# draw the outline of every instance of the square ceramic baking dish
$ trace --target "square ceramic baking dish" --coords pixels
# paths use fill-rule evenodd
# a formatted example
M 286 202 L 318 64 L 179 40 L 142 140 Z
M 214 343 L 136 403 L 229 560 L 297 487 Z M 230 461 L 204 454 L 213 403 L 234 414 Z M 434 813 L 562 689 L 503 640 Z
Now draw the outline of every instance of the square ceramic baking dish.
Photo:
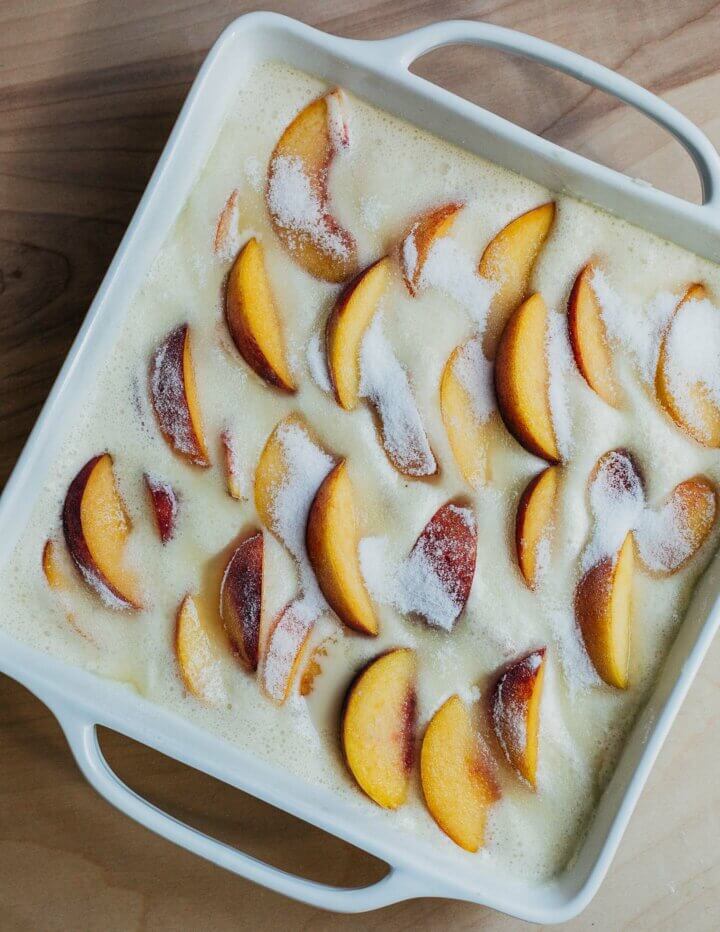
M 575 54 L 523 34 L 476 22 L 444 22 L 381 41 L 357 41 L 330 36 L 279 15 L 256 12 L 234 21 L 219 38 L 201 68 L 146 191 L 0 501 L 0 566 L 7 561 L 30 515 L 35 497 L 106 355 L 111 351 L 128 304 L 166 237 L 210 151 L 230 101 L 255 64 L 278 59 L 348 89 L 372 103 L 556 191 L 585 199 L 713 261 L 720 261 L 720 159 L 706 137 L 677 111 L 621 76 Z M 414 897 L 437 896 L 474 901 L 534 922 L 561 922 L 579 913 L 593 896 L 606 872 L 656 756 L 719 623 L 720 562 L 716 559 L 702 578 L 649 701 L 636 722 L 576 857 L 560 876 L 541 884 L 499 879 L 431 844 L 392 829 L 387 820 L 368 812 L 361 817 L 357 807 L 245 754 L 242 749 L 203 731 L 124 688 L 21 645 L 0 631 L 0 670 L 24 685 L 48 705 L 60 722 L 82 772 L 97 791 L 126 814 L 170 840 L 242 876 L 304 902 L 337 911 L 358 912 Z M 691 155 L 701 176 L 705 203 L 699 207 L 658 191 L 565 150 L 409 73 L 412 61 L 432 49 L 451 44 L 470 44 L 495 48 L 549 65 L 630 103 L 673 133 Z M 280 871 L 183 824 L 135 794 L 108 767 L 95 736 L 97 724 L 113 729 L 254 795 L 364 849 L 387 862 L 390 870 L 380 882 L 362 889 L 337 889 Z

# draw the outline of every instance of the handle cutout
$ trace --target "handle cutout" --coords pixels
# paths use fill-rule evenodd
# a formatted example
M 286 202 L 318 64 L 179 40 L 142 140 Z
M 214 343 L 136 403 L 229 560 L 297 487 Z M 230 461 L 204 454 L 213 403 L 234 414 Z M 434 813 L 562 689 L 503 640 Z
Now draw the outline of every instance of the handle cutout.
M 364 851 L 324 831 L 204 773 L 109 729 L 98 726 L 97 732 L 101 750 L 109 766 L 122 781 L 141 797 L 178 820 L 228 845 L 282 870 L 308 879 L 338 887 L 363 888 L 379 881 L 388 873 L 388 865 Z M 228 874 L 217 871 L 219 883 L 228 884 Z
M 547 65 L 492 48 L 458 44 L 436 49 L 419 56 L 410 67 L 411 72 L 561 146 L 629 176 L 640 179 L 658 189 L 698 204 L 702 203 L 700 178 L 689 155 L 675 137 L 632 106 L 605 92 L 594 88 Z

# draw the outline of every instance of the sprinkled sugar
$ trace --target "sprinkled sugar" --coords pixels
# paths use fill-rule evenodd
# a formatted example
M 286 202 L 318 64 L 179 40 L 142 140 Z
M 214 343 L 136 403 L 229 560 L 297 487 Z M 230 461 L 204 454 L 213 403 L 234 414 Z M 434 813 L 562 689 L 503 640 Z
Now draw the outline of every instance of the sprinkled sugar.
M 311 337 L 307 345 L 306 354 L 306 359 L 309 371 L 313 380 L 320 389 L 325 392 L 331 392 L 332 388 L 327 363 L 327 359 L 322 344 L 322 338 L 320 333 L 314 333 Z
M 548 394 L 557 446 L 562 457 L 567 460 L 571 455 L 573 446 L 572 433 L 572 425 L 566 381 L 574 366 L 573 358 L 568 336 L 566 316 L 550 309 L 548 315 L 546 350 L 549 375 Z
M 433 243 L 424 263 L 419 283 L 421 288 L 434 287 L 451 297 L 461 305 L 483 333 L 488 312 L 492 298 L 498 285 L 478 275 L 473 260 L 450 237 L 442 237 Z M 413 237 L 408 235 L 403 246 L 403 262 L 414 269 L 417 259 L 416 248 L 414 262 L 409 262 L 414 245 Z M 406 249 L 409 253 L 406 259 Z
M 267 198 L 270 211 L 280 226 L 291 232 L 307 235 L 323 250 L 339 258 L 345 258 L 349 255 L 347 246 L 341 237 L 328 223 L 322 203 L 309 178 L 299 157 L 279 155 L 273 159 L 269 173 Z
M 603 559 L 616 556 L 628 532 L 638 524 L 643 511 L 645 499 L 642 484 L 632 461 L 628 455 L 621 451 L 612 451 L 605 455 L 590 485 L 589 494 L 590 508 L 594 523 L 592 537 L 582 556 L 582 569 L 586 570 Z
M 360 394 L 373 402 L 379 413 L 384 447 L 391 459 L 404 474 L 415 476 L 432 475 L 436 469 L 436 462 L 428 441 L 418 409 L 414 399 L 406 371 L 396 358 L 382 331 L 382 319 L 379 311 L 365 334 L 361 348 L 361 375 Z
M 667 336 L 666 373 L 671 391 L 682 414 L 688 423 L 702 430 L 705 423 L 699 418 L 697 400 L 692 396 L 699 383 L 715 405 L 720 407 L 720 312 L 708 299 L 687 301 L 679 308 L 671 323 Z
M 456 358 L 453 369 L 454 373 L 470 399 L 474 414 L 480 423 L 484 423 L 496 408 L 494 385 L 494 373 L 492 363 L 487 360 L 482 350 L 482 342 L 479 337 L 475 337 L 465 343 Z
M 309 511 L 318 488 L 333 465 L 333 460 L 313 442 L 304 430 L 296 424 L 290 422 L 279 429 L 278 438 L 282 446 L 286 468 L 284 481 L 276 489 L 272 510 L 272 516 L 276 532 L 298 563 L 300 574 L 300 584 L 303 592 L 306 610 L 310 612 L 316 609 L 318 613 L 326 607 L 308 560 L 305 545 L 305 532 Z

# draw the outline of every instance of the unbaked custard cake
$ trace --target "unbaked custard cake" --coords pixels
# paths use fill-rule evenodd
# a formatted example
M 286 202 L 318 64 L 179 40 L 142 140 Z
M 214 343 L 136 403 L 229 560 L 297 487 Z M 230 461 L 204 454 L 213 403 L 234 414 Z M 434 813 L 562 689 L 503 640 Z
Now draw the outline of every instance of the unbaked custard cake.
M 2 580 L 3 624 L 13 636 L 117 681 L 270 761 L 366 807 L 380 807 L 398 831 L 418 833 L 491 869 L 542 879 L 567 864 L 679 625 L 694 585 L 716 546 L 717 483 L 720 476 L 719 271 L 716 266 L 592 208 L 485 162 L 304 74 L 268 63 L 255 69 L 231 107 L 210 158 L 128 312 L 118 343 L 65 446 Z

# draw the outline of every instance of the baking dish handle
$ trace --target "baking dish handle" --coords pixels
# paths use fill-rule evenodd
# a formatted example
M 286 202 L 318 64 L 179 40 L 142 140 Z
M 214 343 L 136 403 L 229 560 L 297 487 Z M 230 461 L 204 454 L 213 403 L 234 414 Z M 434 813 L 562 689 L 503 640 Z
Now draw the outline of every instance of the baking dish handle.
M 95 724 L 89 722 L 76 712 L 67 710 L 54 703 L 53 712 L 59 721 L 82 773 L 97 792 L 118 809 L 147 828 L 174 843 L 244 878 L 309 905 L 342 913 L 358 913 L 427 894 L 420 887 L 418 879 L 405 870 L 392 867 L 380 881 L 364 888 L 341 888 L 309 880 L 269 865 L 183 823 L 138 795 L 122 781 L 109 766 L 99 745 Z
M 684 115 L 657 96 L 625 77 L 581 55 L 524 33 L 486 23 L 456 20 L 440 22 L 375 43 L 377 52 L 385 62 L 395 59 L 404 74 L 417 58 L 437 48 L 453 44 L 467 44 L 493 48 L 547 65 L 630 104 L 672 134 L 690 155 L 700 176 L 704 208 L 720 209 L 720 157 L 707 136 Z

